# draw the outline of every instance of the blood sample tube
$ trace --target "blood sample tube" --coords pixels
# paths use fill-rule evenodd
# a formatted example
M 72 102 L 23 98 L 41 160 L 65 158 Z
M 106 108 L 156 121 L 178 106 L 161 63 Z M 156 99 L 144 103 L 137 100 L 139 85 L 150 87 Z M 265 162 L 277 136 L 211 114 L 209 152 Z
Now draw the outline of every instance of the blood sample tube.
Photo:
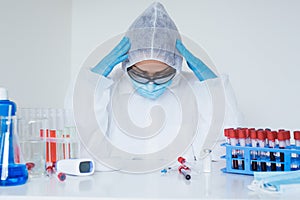
M 226 139 L 226 143 L 229 144 L 230 144 L 230 140 L 229 133 L 230 130 L 235 130 L 232 128 L 226 128 L 228 129 L 224 129 L 224 135 Z
M 280 149 L 284 149 L 286 145 L 286 135 L 285 131 L 280 131 L 279 133 L 278 131 L 278 135 L 277 139 L 278 137 L 279 147 Z M 284 162 L 284 154 L 282 151 L 280 154 L 280 162 Z M 284 164 L 281 164 L 281 171 L 284 171 Z
M 232 146 L 236 146 L 238 144 L 237 133 L 236 135 L 236 130 L 232 129 L 233 130 L 229 130 L 230 143 Z M 234 169 L 238 169 L 238 160 L 236 160 L 238 153 L 236 149 L 233 149 L 231 153 L 233 159 L 232 160 L 232 168 Z
M 178 170 L 180 174 L 182 174 L 184 176 L 186 180 L 190 180 L 191 179 L 190 170 L 187 166 L 182 165 L 180 166 L 179 166 Z
M 252 158 L 251 167 L 252 171 L 257 171 L 258 169 L 257 165 L 257 161 L 254 160 L 257 160 L 257 151 L 251 151 L 251 160 Z M 255 129 L 251 129 L 250 131 L 251 145 L 252 147 L 256 148 L 257 146 L 257 134 Z
M 257 131 L 257 137 L 258 139 L 259 147 L 263 148 L 265 147 L 266 135 L 264 130 L 260 129 L 258 130 Z M 260 165 L 261 171 L 267 171 L 267 169 L 266 162 L 260 162 Z M 262 151 L 260 151 L 259 154 L 260 159 L 262 160 L 266 160 L 266 152 Z
M 237 130 L 239 142 L 240 146 L 243 147 L 247 146 L 246 145 L 246 133 L 245 129 L 239 129 Z M 245 169 L 244 156 L 244 150 L 241 148 L 241 150 L 239 152 L 239 157 L 243 159 L 241 160 L 239 160 L 239 165 L 243 170 Z
M 277 136 L 277 132 L 275 131 L 267 131 L 267 137 L 269 145 L 269 148 L 275 148 L 275 140 Z M 270 161 L 276 161 L 275 153 L 274 152 L 270 152 Z M 271 171 L 276 171 L 276 163 L 272 162 L 271 163 Z
M 296 147 L 300 147 L 300 131 L 294 131 L 294 135 L 295 145 Z
M 271 129 L 269 128 L 265 128 L 264 132 L 265 130 L 266 140 L 265 146 L 267 146 L 269 144 L 269 140 L 267 136 L 269 136 L 267 135 L 271 133 Z
M 285 134 L 285 139 L 286 147 L 289 147 L 290 145 L 290 140 L 291 136 L 290 135 L 290 131 L 288 130 L 286 130 L 284 134 Z
M 247 136 L 246 141 L 246 146 L 252 146 L 251 131 L 251 130 L 255 130 L 255 128 L 248 128 L 246 132 L 246 138 Z
M 299 154 L 296 152 L 291 154 L 292 159 L 291 170 L 299 170 L 300 168 L 299 158 Z M 295 146 L 297 150 L 298 151 L 299 151 L 300 143 L 300 131 L 294 131 L 293 133 L 295 142 Z

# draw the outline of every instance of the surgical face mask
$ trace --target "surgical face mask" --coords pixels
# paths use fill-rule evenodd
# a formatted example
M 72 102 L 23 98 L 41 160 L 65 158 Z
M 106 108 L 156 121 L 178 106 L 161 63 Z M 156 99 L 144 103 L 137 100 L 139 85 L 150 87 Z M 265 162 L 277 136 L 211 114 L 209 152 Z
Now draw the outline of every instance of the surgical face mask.
M 295 185 L 300 186 L 300 171 L 292 171 L 290 172 L 254 172 L 254 180 L 248 188 L 251 190 L 255 191 L 259 191 L 265 193 L 274 193 L 272 194 L 287 192 L 288 190 L 289 194 L 295 187 Z
M 156 85 L 159 85 L 164 84 L 168 82 L 175 76 L 176 72 L 176 70 L 175 69 L 171 67 L 167 67 L 166 69 L 157 72 L 152 75 L 151 75 L 146 71 L 140 69 L 134 65 L 133 66 L 127 69 L 127 72 L 131 79 L 132 79 L 136 82 L 142 84 L 147 84 L 151 82 L 152 82 Z
M 144 97 L 150 99 L 154 100 L 156 99 L 164 93 L 169 85 L 171 84 L 172 80 L 170 80 L 167 82 L 163 84 L 158 85 L 154 83 L 150 82 L 146 84 L 139 83 L 132 79 L 132 84 L 133 82 L 134 87 L 139 94 Z

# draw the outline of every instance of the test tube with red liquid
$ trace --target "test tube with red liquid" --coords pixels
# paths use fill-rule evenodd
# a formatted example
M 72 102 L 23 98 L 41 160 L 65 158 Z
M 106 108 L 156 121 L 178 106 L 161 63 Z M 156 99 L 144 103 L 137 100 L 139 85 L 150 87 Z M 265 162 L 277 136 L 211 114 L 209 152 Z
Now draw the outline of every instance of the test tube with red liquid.
M 257 161 L 254 160 L 257 160 L 257 153 L 258 155 L 257 151 L 251 151 L 251 159 L 252 157 L 251 167 L 252 171 L 257 171 L 258 169 Z M 257 134 L 255 129 L 251 129 L 250 131 L 251 147 L 256 148 L 257 146 Z
M 247 146 L 246 145 L 246 133 L 245 129 L 238 129 L 237 132 L 240 146 L 243 147 Z M 239 153 L 240 156 L 239 157 L 243 159 L 241 160 L 239 160 L 239 165 L 243 170 L 245 169 L 244 154 L 244 150 L 240 150 Z
M 230 145 L 231 144 L 233 146 L 237 146 L 238 142 L 238 137 L 235 130 L 233 129 L 229 130 Z M 238 158 L 238 151 L 235 149 L 233 149 L 231 153 L 233 159 L 232 160 L 232 168 L 234 169 L 238 169 L 239 165 L 238 167 L 238 160 L 235 158 Z
M 265 143 L 266 139 L 265 131 L 261 129 L 260 129 L 258 130 L 257 131 L 257 135 L 258 139 L 259 147 L 263 148 L 265 147 Z M 267 171 L 267 169 L 266 162 L 260 162 L 260 165 L 261 171 Z M 259 154 L 259 156 L 261 160 L 265 160 L 266 158 L 266 152 L 262 151 L 260 151 Z
M 275 145 L 275 140 L 277 136 L 277 132 L 275 131 L 267 131 L 267 136 L 269 147 L 269 148 L 273 148 L 274 150 L 276 143 Z M 276 162 L 275 164 L 276 159 L 275 154 L 274 152 L 270 152 L 270 161 L 274 161 L 275 162 L 271 162 L 271 171 L 276 171 Z
M 278 133 L 278 137 L 279 147 L 280 149 L 284 149 L 286 146 L 286 135 L 285 131 L 279 131 Z M 284 153 L 281 152 L 280 155 L 280 162 L 284 162 Z M 281 171 L 284 171 L 284 164 L 281 164 Z
M 296 148 L 300 148 L 300 131 L 294 131 L 294 136 L 295 144 Z M 295 170 L 299 170 L 300 168 L 299 158 L 299 154 L 295 154 L 294 157 L 296 160 L 295 167 L 292 168 Z

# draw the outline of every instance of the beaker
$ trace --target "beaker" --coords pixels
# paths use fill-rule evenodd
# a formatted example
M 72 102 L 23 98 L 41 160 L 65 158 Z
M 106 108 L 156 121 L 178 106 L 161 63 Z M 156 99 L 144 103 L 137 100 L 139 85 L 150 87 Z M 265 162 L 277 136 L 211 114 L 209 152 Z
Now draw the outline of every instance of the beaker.
M 23 157 L 28 167 L 29 176 L 32 178 L 35 177 L 39 177 L 45 175 L 46 171 L 45 169 L 46 164 L 45 157 L 45 139 L 44 135 L 47 119 L 42 113 L 42 109 L 28 108 L 20 108 L 17 115 L 18 117 L 18 133 L 20 146 L 23 153 Z

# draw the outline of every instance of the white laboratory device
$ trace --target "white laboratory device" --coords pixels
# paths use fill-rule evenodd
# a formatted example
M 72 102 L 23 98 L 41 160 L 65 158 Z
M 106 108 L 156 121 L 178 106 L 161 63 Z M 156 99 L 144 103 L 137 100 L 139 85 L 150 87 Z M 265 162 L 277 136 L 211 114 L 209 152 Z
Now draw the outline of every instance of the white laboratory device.
M 58 172 L 62 172 L 69 175 L 81 176 L 85 176 L 93 174 L 95 169 L 95 165 L 93 160 L 89 159 L 63 159 L 65 160 L 61 160 L 57 161 L 56 166 L 56 171 Z

